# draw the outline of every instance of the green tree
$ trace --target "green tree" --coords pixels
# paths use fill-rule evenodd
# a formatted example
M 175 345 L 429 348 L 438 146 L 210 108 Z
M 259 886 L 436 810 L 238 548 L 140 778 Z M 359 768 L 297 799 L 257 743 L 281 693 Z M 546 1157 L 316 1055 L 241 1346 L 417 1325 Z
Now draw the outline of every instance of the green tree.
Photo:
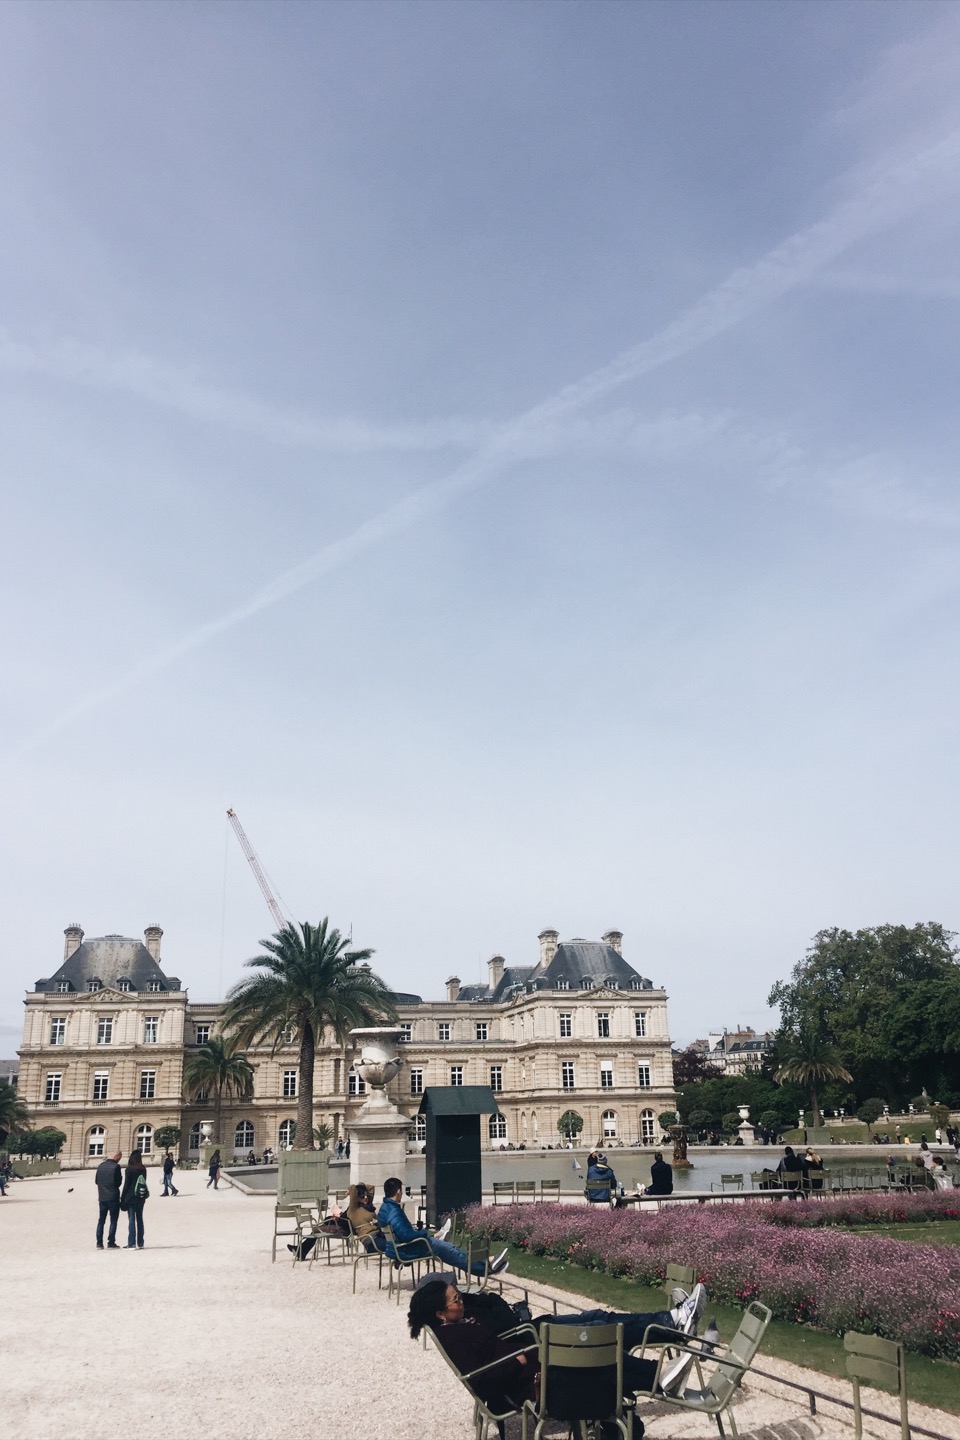
M 831 1080 L 851 1081 L 852 1077 L 843 1064 L 837 1047 L 820 1031 L 807 1027 L 777 1038 L 779 1063 L 774 1077 L 779 1081 L 790 1081 L 809 1089 L 814 1128 L 822 1125 L 818 1099 L 818 1087 Z
M 679 1114 L 673 1110 L 665 1110 L 659 1114 L 658 1118 L 661 1125 L 666 1129 L 670 1127 L 681 1123 Z
M 165 1150 L 179 1144 L 182 1132 L 179 1127 L 171 1125 L 157 1127 L 154 1136 L 154 1140 L 158 1148 Z
M 584 1124 L 583 1116 L 573 1110 L 567 1110 L 560 1117 L 557 1124 L 558 1132 L 568 1140 L 575 1140 L 583 1130 Z
M 911 926 L 887 925 L 852 932 L 836 928 L 820 931 L 788 981 L 778 982 L 770 992 L 769 1003 L 780 1007 L 784 1032 L 796 1032 L 803 1028 L 821 1032 L 840 1049 L 859 1098 L 879 1096 L 898 1108 L 904 1099 L 922 1088 L 953 1104 L 960 1103 L 960 964 L 953 934 L 933 922 Z
M 863 1102 L 857 1112 L 858 1118 L 867 1125 L 868 1132 L 872 1132 L 872 1127 L 882 1115 L 884 1110 L 884 1102 L 880 1099 L 876 1097 L 867 1099 Z
M 226 1033 L 212 1036 L 200 1046 L 184 1067 L 184 1089 L 189 1096 L 201 1091 L 213 1092 L 215 1111 L 213 1141 L 222 1145 L 221 1120 L 223 1096 L 231 1094 L 240 1097 L 248 1093 L 253 1082 L 253 1068 L 243 1052 L 238 1036 Z
M 19 1095 L 16 1089 L 4 1080 L 0 1085 L 0 1144 L 5 1143 L 8 1136 L 17 1136 L 29 1130 L 30 1126 L 29 1113 L 26 1104 Z
M 724 1114 L 722 1118 L 722 1125 L 724 1130 L 731 1133 L 737 1131 L 741 1122 L 740 1118 L 739 1111 L 731 1111 Z
M 366 963 L 374 950 L 349 950 L 349 941 L 324 918 L 318 926 L 289 924 L 269 939 L 260 942 L 266 952 L 245 962 L 261 972 L 233 986 L 228 995 L 223 1023 L 236 1031 L 244 1045 L 269 1040 L 276 1051 L 286 1030 L 294 1028 L 299 1040 L 299 1081 L 296 1149 L 313 1149 L 313 1099 L 316 1040 L 327 1030 L 343 1046 L 351 1029 L 396 1018 L 394 995 Z
M 53 1127 L 47 1126 L 18 1136 L 16 1144 L 18 1155 L 34 1155 L 41 1159 L 52 1158 L 58 1154 L 66 1142 L 67 1137 L 65 1133 Z

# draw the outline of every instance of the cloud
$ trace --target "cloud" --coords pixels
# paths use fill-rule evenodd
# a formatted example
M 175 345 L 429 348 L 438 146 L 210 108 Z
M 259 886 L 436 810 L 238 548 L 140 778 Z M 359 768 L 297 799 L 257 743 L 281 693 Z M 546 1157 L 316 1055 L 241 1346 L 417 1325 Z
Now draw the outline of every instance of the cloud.
M 956 130 L 885 168 L 878 166 L 850 181 L 850 191 L 824 218 L 789 237 L 752 265 L 740 268 L 681 313 L 662 330 L 510 420 L 493 427 L 472 455 L 444 476 L 417 489 L 251 593 L 244 601 L 198 626 L 114 680 L 85 696 L 35 732 L 8 758 L 17 759 L 82 716 L 258 614 L 414 525 L 457 497 L 493 480 L 524 458 L 539 453 L 552 428 L 579 415 L 617 389 L 700 348 L 817 275 L 860 241 L 956 191 L 960 177 L 960 130 Z M 159 374 L 179 398 L 221 394 L 201 387 L 175 386 L 167 373 L 145 361 L 139 366 L 121 366 L 117 373 L 128 388 L 154 385 Z M 91 352 L 66 347 L 61 363 L 86 374 Z M 6 355 L 23 365 L 30 355 L 7 342 Z M 225 415 L 236 416 L 235 407 L 224 402 Z M 369 426 L 369 435 L 389 433 Z

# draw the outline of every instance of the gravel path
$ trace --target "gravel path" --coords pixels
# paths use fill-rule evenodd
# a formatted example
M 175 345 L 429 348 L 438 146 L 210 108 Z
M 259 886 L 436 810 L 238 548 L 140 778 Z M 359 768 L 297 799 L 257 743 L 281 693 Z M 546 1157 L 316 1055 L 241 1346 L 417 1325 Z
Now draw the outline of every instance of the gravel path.
M 258 1440 L 275 1435 L 291 1440 L 405 1440 L 471 1440 L 471 1406 L 439 1356 L 408 1340 L 403 1302 L 398 1309 L 376 1288 L 376 1266 L 360 1269 L 357 1296 L 351 1295 L 351 1267 L 292 1265 L 285 1248 L 271 1265 L 273 1197 L 249 1197 L 227 1188 L 206 1191 L 204 1177 L 191 1171 L 177 1176 L 181 1194 L 164 1202 L 156 1185 L 145 1211 L 146 1248 L 142 1251 L 95 1250 L 97 1207 L 92 1172 L 75 1172 L 13 1184 L 0 1205 L 3 1299 L 0 1321 L 0 1406 L 5 1440 L 112 1440 L 119 1434 L 162 1434 L 166 1440 Z M 801 1402 L 755 1386 L 738 1411 L 739 1428 L 768 1440 L 847 1440 L 853 1429 L 845 1419 L 810 1418 Z M 651 1440 L 716 1436 L 712 1422 L 652 1404 L 643 1410 Z M 955 1417 L 921 1419 L 920 1407 L 911 1407 L 911 1418 L 960 1440 Z M 897 1440 L 896 1430 L 873 1425 L 869 1433 Z M 124 1244 L 126 1219 L 122 1214 L 117 1239 Z

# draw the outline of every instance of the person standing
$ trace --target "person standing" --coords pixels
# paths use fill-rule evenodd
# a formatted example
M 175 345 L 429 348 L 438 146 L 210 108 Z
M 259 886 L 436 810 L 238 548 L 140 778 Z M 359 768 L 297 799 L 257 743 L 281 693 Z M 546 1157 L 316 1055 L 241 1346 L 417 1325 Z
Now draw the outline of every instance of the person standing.
M 121 1168 L 119 1162 L 123 1152 L 117 1152 L 111 1157 L 104 1159 L 98 1167 L 95 1175 L 99 1204 L 99 1218 L 96 1233 L 96 1248 L 104 1249 L 104 1227 L 108 1214 L 110 1219 L 107 1243 L 107 1248 L 119 1248 L 116 1243 L 116 1232 L 120 1210 L 121 1186 Z
M 171 1151 L 168 1149 L 164 1157 L 163 1164 L 163 1189 L 161 1194 L 161 1198 L 165 1198 L 169 1193 L 175 1196 L 179 1193 L 173 1182 L 173 1173 L 175 1166 L 174 1158 Z
M 125 1248 L 144 1248 L 144 1233 L 143 1212 L 146 1201 L 149 1197 L 146 1173 L 141 1151 L 137 1148 L 131 1152 L 124 1178 L 123 1188 L 120 1198 L 120 1208 L 126 1210 L 128 1217 L 128 1239 Z
M 221 1165 L 220 1149 L 217 1149 L 211 1158 L 208 1173 L 209 1176 L 206 1188 L 210 1188 L 211 1184 L 215 1190 L 217 1190 Z
M 349 1161 L 351 1152 L 351 1142 L 349 1137 L 348 1137 L 345 1144 L 344 1151 L 344 1155 L 345 1159 Z

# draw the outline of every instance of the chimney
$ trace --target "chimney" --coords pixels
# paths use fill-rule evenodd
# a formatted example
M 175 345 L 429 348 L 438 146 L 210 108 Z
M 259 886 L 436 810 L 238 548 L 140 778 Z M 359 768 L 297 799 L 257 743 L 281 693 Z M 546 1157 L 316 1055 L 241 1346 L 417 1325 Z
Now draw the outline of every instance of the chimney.
M 495 955 L 488 960 L 488 980 L 489 988 L 491 992 L 495 991 L 499 985 L 503 977 L 505 966 L 505 960 L 503 956 L 499 955 Z
M 601 936 L 602 941 L 616 951 L 617 954 L 622 954 L 622 932 L 615 930 L 609 930 Z
M 538 936 L 540 943 L 540 965 L 547 966 L 552 960 L 558 947 L 559 935 L 557 931 L 552 929 L 544 929 Z
M 456 1001 L 459 995 L 460 987 L 460 978 L 456 976 L 450 976 L 446 982 L 447 1000 L 451 1002 Z
M 147 927 L 144 932 L 145 945 L 152 958 L 159 963 L 160 957 L 160 944 L 163 931 L 159 925 L 152 925 Z
M 66 961 L 80 946 L 83 940 L 84 932 L 82 928 L 76 924 L 72 924 L 64 930 L 65 940 L 63 960 Z

